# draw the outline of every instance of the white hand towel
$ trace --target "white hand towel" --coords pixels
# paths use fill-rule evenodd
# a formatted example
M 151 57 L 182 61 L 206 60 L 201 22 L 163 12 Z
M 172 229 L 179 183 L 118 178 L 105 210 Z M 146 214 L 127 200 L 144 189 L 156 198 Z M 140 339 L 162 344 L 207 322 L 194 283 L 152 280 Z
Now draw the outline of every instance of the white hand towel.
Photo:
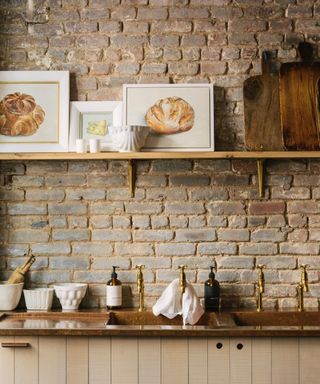
M 174 279 L 164 291 L 156 303 L 153 307 L 153 312 L 156 317 L 161 314 L 171 319 L 178 315 L 182 315 L 183 319 L 183 325 L 189 324 L 193 325 L 198 322 L 204 311 L 200 304 L 199 300 L 193 287 L 187 282 L 185 292 L 182 299 L 182 306 L 181 303 L 181 297 L 180 284 L 179 279 Z

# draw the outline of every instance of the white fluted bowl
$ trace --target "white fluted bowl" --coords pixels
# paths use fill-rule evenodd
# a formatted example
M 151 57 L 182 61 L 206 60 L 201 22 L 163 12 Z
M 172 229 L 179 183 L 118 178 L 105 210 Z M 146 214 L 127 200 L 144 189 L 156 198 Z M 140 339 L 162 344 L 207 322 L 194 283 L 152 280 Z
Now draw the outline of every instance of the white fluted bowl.
M 23 287 L 23 283 L 13 284 L 7 284 L 4 282 L 0 282 L 0 311 L 9 311 L 14 310 L 17 306 L 19 302 L 22 292 Z
M 62 283 L 60 284 L 54 285 L 55 292 L 61 304 L 63 310 L 77 310 L 81 302 L 85 295 L 87 288 L 87 284 L 81 283 Z
M 47 311 L 51 309 L 52 305 L 54 289 L 52 288 L 35 288 L 37 289 L 23 290 L 23 291 L 25 299 L 27 310 L 39 311 L 44 310 L 42 311 Z
M 110 131 L 112 140 L 112 145 L 113 149 L 122 152 L 135 152 L 139 151 L 143 147 L 145 143 L 150 130 L 148 126 L 129 125 L 125 125 L 127 126 L 110 127 Z

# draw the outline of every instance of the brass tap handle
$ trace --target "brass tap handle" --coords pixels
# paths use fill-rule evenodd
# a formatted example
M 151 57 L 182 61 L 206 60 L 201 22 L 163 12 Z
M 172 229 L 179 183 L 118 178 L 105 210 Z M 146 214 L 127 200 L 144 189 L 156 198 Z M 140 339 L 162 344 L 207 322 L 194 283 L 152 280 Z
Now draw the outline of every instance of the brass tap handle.
M 137 265 L 134 267 L 138 270 L 137 273 L 137 284 L 139 294 L 141 292 L 142 292 L 144 284 L 144 281 L 142 269 L 144 269 L 145 265 Z
M 304 291 L 307 292 L 309 291 L 308 282 L 308 277 L 306 269 L 309 266 L 306 264 L 302 264 L 300 265 L 301 277 L 300 284 Z
M 186 280 L 185 269 L 187 268 L 186 265 L 181 265 L 179 266 L 180 272 L 180 286 L 181 294 L 184 294 L 186 286 Z
M 264 277 L 263 268 L 266 266 L 262 265 L 257 265 L 258 271 L 258 283 L 257 285 L 260 293 L 264 293 L 265 285 L 265 281 Z

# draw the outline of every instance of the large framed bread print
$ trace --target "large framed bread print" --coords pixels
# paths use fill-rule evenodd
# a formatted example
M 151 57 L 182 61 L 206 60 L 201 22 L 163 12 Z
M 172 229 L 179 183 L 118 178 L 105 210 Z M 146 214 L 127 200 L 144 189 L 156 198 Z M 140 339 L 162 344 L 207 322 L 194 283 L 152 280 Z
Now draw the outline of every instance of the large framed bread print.
M 150 132 L 145 145 L 141 150 L 145 151 L 214 151 L 214 120 L 213 116 L 214 110 L 213 84 L 125 84 L 123 87 L 123 117 L 124 125 L 142 125 L 149 126 Z
M 0 152 L 61 152 L 68 151 L 69 103 L 69 71 L 0 71 Z

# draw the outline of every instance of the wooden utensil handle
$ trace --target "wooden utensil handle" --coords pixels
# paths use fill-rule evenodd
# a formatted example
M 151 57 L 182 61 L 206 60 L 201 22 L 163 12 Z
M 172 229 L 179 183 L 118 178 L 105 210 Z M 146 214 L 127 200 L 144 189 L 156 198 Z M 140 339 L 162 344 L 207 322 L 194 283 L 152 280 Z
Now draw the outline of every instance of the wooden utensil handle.
M 26 348 L 30 347 L 30 343 L 26 342 L 2 342 L 1 345 L 2 348 Z

